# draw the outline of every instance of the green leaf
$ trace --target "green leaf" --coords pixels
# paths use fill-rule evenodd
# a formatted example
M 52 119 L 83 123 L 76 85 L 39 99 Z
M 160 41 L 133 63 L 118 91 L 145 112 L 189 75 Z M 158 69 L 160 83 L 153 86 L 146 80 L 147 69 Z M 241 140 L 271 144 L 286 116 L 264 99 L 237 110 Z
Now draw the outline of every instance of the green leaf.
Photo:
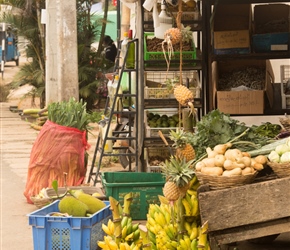
M 53 180 L 52 183 L 52 187 L 56 193 L 58 197 L 58 181 L 57 180 Z

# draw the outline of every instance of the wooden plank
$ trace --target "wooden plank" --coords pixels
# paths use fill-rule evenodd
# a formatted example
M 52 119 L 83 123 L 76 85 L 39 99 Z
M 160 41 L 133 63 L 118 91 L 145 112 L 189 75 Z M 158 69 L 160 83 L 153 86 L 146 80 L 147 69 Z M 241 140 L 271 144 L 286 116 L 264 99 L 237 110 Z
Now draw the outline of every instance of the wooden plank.
M 231 188 L 204 192 L 199 192 L 199 202 L 202 222 L 208 221 L 209 225 L 209 232 L 219 230 L 269 221 L 290 216 L 290 178 L 281 178 L 283 179 L 278 179 Z
M 260 223 L 244 226 L 228 229 L 218 231 L 209 233 L 210 240 L 214 246 L 218 246 L 225 245 L 230 243 L 242 241 L 271 235 L 284 233 L 286 232 L 290 232 L 290 217 L 271 221 L 270 222 Z

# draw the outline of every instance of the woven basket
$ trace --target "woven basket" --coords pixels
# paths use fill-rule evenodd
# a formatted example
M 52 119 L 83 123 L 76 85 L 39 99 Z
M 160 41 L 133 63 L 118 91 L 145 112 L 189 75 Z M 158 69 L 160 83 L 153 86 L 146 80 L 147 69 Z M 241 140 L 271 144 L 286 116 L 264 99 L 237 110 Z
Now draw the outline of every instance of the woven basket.
M 48 198 L 44 198 L 30 197 L 31 200 L 36 207 L 40 209 L 41 208 L 46 206 L 53 202 L 53 199 Z
M 255 177 L 257 174 L 257 172 L 251 174 L 235 176 L 228 177 L 230 176 L 215 176 L 211 175 L 203 174 L 199 172 L 196 172 L 196 175 L 201 185 L 208 185 L 210 189 L 214 190 L 234 187 L 252 183 L 254 181 Z
M 290 175 L 290 163 L 282 163 L 268 162 L 267 164 L 271 167 L 274 173 L 280 178 L 289 177 Z
M 279 120 L 281 124 L 284 128 L 286 131 L 290 131 L 290 119 L 286 117 L 281 118 L 283 117 L 279 118 Z

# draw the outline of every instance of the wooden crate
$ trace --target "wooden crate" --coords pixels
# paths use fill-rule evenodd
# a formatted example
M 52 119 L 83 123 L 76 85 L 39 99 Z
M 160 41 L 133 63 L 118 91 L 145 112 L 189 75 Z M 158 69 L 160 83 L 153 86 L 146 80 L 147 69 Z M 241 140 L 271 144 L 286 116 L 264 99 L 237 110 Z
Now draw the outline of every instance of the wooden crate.
M 281 233 L 290 232 L 290 178 L 276 179 L 258 183 L 248 184 L 243 186 L 214 191 L 210 191 L 204 186 L 200 187 L 199 198 L 200 210 L 202 223 L 208 220 L 209 230 L 209 237 L 212 250 L 222 249 L 220 246 L 235 242 L 247 240 Z

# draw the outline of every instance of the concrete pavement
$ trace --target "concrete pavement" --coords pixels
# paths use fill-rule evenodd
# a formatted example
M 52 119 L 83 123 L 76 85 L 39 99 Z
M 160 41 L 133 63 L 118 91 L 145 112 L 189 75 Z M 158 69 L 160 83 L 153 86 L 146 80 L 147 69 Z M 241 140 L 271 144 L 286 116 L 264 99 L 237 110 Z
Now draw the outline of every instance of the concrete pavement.
M 33 205 L 27 204 L 23 192 L 25 187 L 27 171 L 32 146 L 39 132 L 30 128 L 29 123 L 20 119 L 18 113 L 12 113 L 9 109 L 11 103 L 0 103 L 0 142 L 1 154 L 0 163 L 1 173 L 0 177 L 1 183 L 1 190 L 0 194 L 1 202 L 0 212 L 1 216 L 1 223 L 0 234 L 1 232 L 0 247 L 1 250 L 33 250 L 32 228 L 28 224 L 27 214 L 38 209 Z M 281 234 L 272 244 L 260 245 L 252 244 L 248 242 L 242 242 L 235 246 L 230 247 L 230 249 L 247 250 L 290 250 L 290 233 Z M 96 139 L 90 138 L 89 141 L 93 145 Z M 90 149 L 92 153 L 93 148 Z

